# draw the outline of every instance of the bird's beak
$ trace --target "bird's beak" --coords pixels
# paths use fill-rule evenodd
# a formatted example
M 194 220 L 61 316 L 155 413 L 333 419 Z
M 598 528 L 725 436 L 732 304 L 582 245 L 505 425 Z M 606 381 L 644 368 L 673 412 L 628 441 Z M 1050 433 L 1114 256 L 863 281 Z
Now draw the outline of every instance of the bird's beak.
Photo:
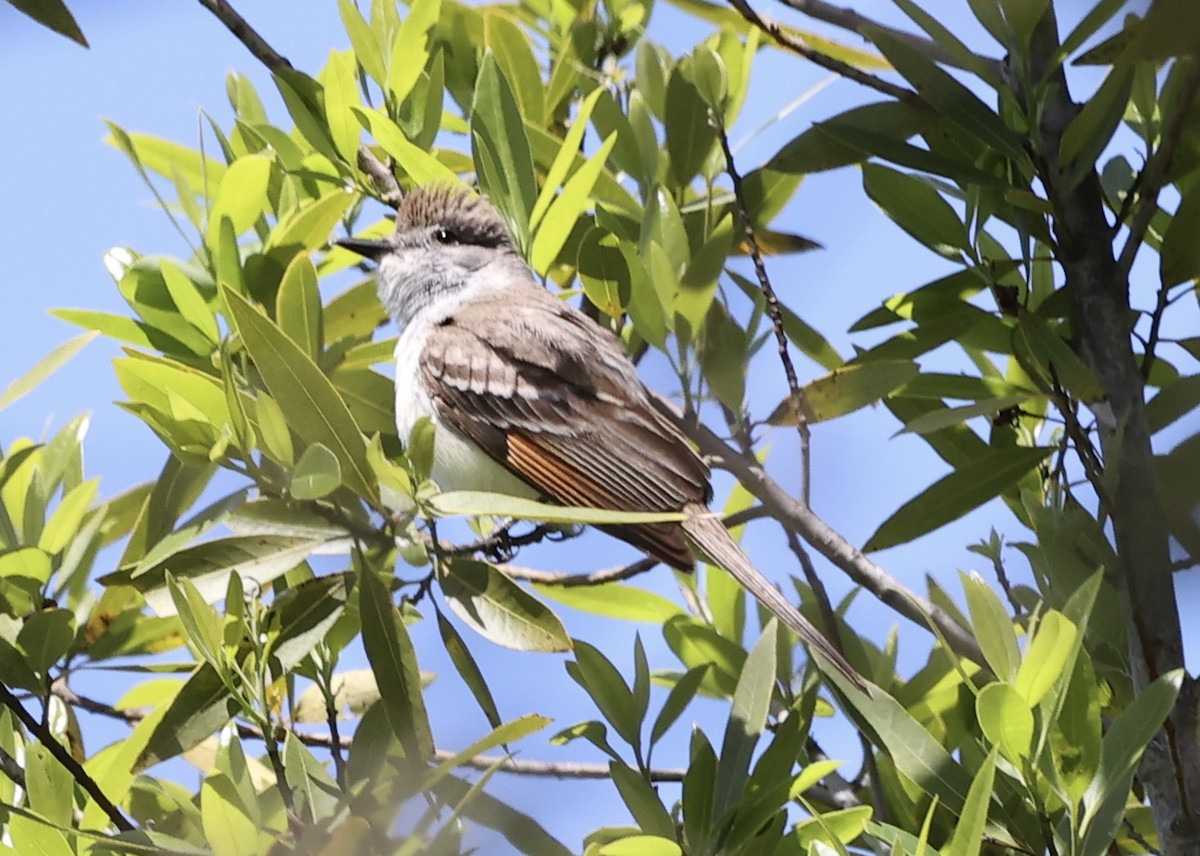
M 379 240 L 350 238 L 334 241 L 336 245 L 349 250 L 370 260 L 379 261 L 381 257 L 392 249 L 392 245 L 384 240 Z

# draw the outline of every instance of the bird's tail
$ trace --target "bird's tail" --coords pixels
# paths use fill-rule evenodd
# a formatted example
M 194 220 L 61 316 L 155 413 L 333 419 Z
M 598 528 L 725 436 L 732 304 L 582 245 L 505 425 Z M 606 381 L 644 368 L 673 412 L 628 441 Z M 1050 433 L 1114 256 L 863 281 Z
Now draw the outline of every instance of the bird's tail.
M 867 686 L 863 678 L 832 645 L 751 562 L 733 539 L 721 521 L 709 509 L 697 506 L 684 510 L 692 514 L 680 525 L 700 555 L 729 572 L 736 580 L 785 625 L 799 636 L 805 646 L 818 655 L 817 661 L 824 671 L 831 665 L 835 668 L 858 688 L 866 692 Z

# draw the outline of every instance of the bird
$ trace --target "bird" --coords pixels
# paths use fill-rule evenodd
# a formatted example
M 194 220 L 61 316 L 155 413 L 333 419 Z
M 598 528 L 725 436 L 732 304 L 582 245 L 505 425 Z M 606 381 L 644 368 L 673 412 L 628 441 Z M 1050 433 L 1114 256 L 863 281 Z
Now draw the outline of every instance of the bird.
M 466 186 L 428 185 L 409 191 L 397 205 L 394 233 L 387 239 L 347 238 L 335 243 L 375 263 L 378 298 L 400 329 L 395 350 L 395 405 L 398 434 L 405 441 L 418 420 L 427 416 L 435 425 L 432 478 L 442 489 L 490 491 L 565 505 L 609 510 L 684 514 L 682 521 L 605 524 L 599 528 L 674 569 L 692 571 L 696 555 L 721 567 L 802 640 L 824 672 L 833 667 L 861 690 L 866 683 L 843 656 L 750 561 L 709 505 L 713 498 L 709 468 L 676 424 L 655 405 L 618 336 L 549 291 L 536 278 L 519 251 L 499 211 Z

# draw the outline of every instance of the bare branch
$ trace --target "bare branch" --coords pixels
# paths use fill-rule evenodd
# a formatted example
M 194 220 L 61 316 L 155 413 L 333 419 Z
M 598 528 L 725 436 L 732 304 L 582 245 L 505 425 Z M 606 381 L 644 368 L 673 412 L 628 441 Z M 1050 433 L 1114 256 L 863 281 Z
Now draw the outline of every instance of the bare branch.
M 403 193 L 391 169 L 377 158 L 369 147 L 364 144 L 359 146 L 357 154 L 357 161 L 359 168 L 369 176 L 379 193 L 380 201 L 392 208 L 397 209 L 403 197 Z
M 627 565 L 581 574 L 571 574 L 564 572 L 553 572 L 508 565 L 503 566 L 505 574 L 513 579 L 567 588 L 595 586 L 627 579 L 649 571 L 659 564 L 657 560 L 647 557 Z
M 226 0 L 198 0 L 200 4 L 214 14 L 249 51 L 273 73 L 278 73 L 285 70 L 293 70 L 293 66 L 288 60 L 273 49 Z
M 28 712 L 7 686 L 0 682 L 0 703 L 7 707 L 21 723 L 54 757 L 70 774 L 77 784 L 81 786 L 110 820 L 117 829 L 127 832 L 137 829 L 100 788 L 96 782 L 51 731 Z
M 848 79 L 881 93 L 905 102 L 919 106 L 924 106 L 924 101 L 917 93 L 880 79 L 846 63 L 823 54 L 798 41 L 775 23 L 762 18 L 749 4 L 746 0 L 728 0 L 731 6 L 743 16 L 747 21 L 760 29 L 782 46 L 815 64 Z
M 877 29 L 918 50 L 934 62 L 957 68 L 966 68 L 961 61 L 932 40 L 897 28 L 890 27 L 858 13 L 852 9 L 844 8 L 819 0 L 779 0 L 785 5 L 811 18 L 854 33 L 866 39 L 867 29 Z M 998 75 L 1002 67 L 999 61 L 991 57 L 977 56 L 980 62 L 993 68 Z
M 778 354 L 787 381 L 792 414 L 796 422 L 801 452 L 801 499 L 807 506 L 810 502 L 810 482 L 811 470 L 810 447 L 811 437 L 805 407 L 796 372 L 790 356 L 789 344 L 778 299 L 768 274 L 747 207 L 742 179 L 736 168 L 726 131 L 722 123 L 718 119 L 716 129 L 726 164 L 726 170 L 732 182 L 739 217 L 758 281 L 772 325 L 776 341 Z
M 705 426 L 685 417 L 673 402 L 656 393 L 654 400 L 662 411 L 669 416 L 715 465 L 733 474 L 746 489 L 760 501 L 772 517 L 785 527 L 794 530 L 831 563 L 897 613 L 922 626 L 933 625 L 957 653 L 980 664 L 984 663 L 977 641 L 946 612 L 909 589 L 864 555 L 803 503 L 798 501 L 769 476 L 756 458 L 736 451 Z

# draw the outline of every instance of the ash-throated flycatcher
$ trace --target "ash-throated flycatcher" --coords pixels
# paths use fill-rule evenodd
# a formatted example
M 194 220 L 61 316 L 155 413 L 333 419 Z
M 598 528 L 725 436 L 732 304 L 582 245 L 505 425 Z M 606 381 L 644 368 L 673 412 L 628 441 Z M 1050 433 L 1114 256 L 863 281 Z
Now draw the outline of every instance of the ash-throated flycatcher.
M 378 263 L 377 287 L 382 303 L 401 329 L 396 348 L 396 411 L 399 436 L 406 440 L 419 417 L 429 416 L 436 425 L 433 477 L 442 488 L 484 490 L 584 507 L 641 512 L 682 512 L 690 516 L 681 522 L 608 525 L 601 528 L 678 570 L 693 569 L 692 549 L 725 569 L 826 661 L 861 687 L 863 681 L 841 655 L 750 562 L 708 506 L 712 496 L 708 468 L 680 431 L 653 404 L 617 337 L 540 286 L 517 250 L 498 212 L 480 197 L 466 191 L 439 187 L 415 190 L 399 206 L 391 240 L 344 240 L 337 243 Z

